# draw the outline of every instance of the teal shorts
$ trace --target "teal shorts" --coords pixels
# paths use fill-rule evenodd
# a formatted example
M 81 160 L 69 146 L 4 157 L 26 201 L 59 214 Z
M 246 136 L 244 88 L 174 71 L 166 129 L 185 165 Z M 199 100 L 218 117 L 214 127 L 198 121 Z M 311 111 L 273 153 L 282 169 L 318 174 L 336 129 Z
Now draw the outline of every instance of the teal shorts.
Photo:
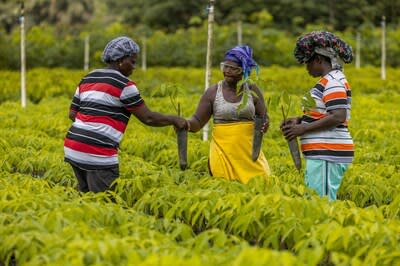
M 345 172 L 349 168 L 349 163 L 335 163 L 323 160 L 307 159 L 306 161 L 305 184 L 309 187 L 317 191 L 321 197 L 328 196 L 330 201 L 336 200 L 337 192 L 338 191 L 343 177 Z

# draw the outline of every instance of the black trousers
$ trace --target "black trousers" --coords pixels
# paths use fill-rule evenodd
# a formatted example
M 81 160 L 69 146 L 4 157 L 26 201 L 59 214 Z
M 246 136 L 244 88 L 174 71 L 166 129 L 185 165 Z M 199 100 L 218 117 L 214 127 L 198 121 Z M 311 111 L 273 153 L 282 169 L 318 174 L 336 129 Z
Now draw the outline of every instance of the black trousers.
M 113 190 L 115 186 L 111 184 L 119 177 L 119 167 L 110 168 L 106 169 L 94 170 L 84 170 L 76 166 L 71 164 L 76 177 L 78 181 L 78 190 L 82 192 L 103 192 L 107 190 Z

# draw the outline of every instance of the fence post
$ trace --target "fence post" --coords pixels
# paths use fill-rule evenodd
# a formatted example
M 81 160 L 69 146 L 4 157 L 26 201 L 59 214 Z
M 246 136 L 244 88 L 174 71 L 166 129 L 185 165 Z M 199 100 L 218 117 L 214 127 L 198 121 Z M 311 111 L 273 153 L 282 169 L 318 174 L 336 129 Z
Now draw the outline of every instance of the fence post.
M 238 41 L 238 45 L 241 45 L 242 43 L 242 21 L 240 20 L 238 20 L 237 25 L 237 33 Z
M 142 70 L 145 71 L 146 71 L 147 67 L 147 51 L 146 47 L 147 43 L 147 39 L 146 36 L 143 36 L 142 41 Z
M 20 43 L 21 41 L 20 45 L 21 51 L 20 49 L 21 57 L 21 104 L 24 109 L 26 106 L 26 66 L 25 45 L 25 34 L 24 7 L 24 3 L 22 0 L 20 8 L 20 39 L 21 37 Z
M 356 64 L 356 69 L 359 69 L 361 64 L 360 49 L 361 51 L 361 36 L 360 32 L 357 32 L 356 39 L 356 59 L 355 66 Z
M 382 31 L 381 48 L 381 78 L 382 80 L 386 80 L 386 21 L 385 16 L 382 16 L 381 27 L 382 27 Z
M 214 6 L 215 0 L 210 0 L 209 3 L 208 12 L 209 10 L 208 17 L 208 31 L 207 48 L 206 63 L 205 84 L 205 91 L 209 88 L 211 80 L 211 76 L 212 56 L 211 58 L 212 52 L 212 39 L 213 33 L 214 13 Z M 205 126 L 203 128 L 203 141 L 209 140 L 208 139 L 209 125 L 208 121 Z
M 90 37 L 91 36 L 87 35 L 84 40 L 84 71 L 88 71 L 89 67 L 89 63 L 90 47 Z

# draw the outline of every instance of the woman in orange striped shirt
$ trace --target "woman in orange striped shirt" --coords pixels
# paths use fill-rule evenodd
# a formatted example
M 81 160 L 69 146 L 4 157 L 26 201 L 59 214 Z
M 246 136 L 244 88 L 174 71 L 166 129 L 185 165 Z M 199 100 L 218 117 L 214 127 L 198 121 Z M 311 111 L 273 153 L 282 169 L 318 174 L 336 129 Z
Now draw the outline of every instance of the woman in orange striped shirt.
M 317 191 L 320 196 L 328 196 L 330 200 L 335 200 L 343 176 L 353 159 L 354 153 L 353 141 L 348 129 L 348 123 L 350 118 L 351 98 L 351 92 L 350 87 L 343 72 L 343 63 L 350 63 L 352 59 L 352 48 L 336 36 L 329 32 L 311 32 L 299 38 L 296 44 L 294 53 L 297 60 L 301 63 L 306 64 L 306 69 L 311 76 L 320 78 L 317 83 L 304 98 L 308 106 L 303 105 L 304 116 L 288 119 L 281 124 L 281 129 L 286 139 L 290 140 L 299 136 L 301 143 L 301 148 L 306 161 L 305 183 L 309 187 Z M 313 104 L 310 107 L 310 100 Z

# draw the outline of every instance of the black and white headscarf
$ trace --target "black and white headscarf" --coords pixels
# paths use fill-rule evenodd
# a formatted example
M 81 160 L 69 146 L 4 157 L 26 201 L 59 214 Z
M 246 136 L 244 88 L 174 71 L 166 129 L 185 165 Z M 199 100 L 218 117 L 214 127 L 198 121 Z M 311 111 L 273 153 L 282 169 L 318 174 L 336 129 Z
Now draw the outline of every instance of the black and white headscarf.
M 106 63 L 117 61 L 117 60 L 126 56 L 130 56 L 134 54 L 138 54 L 140 50 L 139 46 L 131 39 L 127 37 L 123 36 L 121 36 L 110 41 L 105 47 L 104 52 L 103 50 L 102 60 Z

